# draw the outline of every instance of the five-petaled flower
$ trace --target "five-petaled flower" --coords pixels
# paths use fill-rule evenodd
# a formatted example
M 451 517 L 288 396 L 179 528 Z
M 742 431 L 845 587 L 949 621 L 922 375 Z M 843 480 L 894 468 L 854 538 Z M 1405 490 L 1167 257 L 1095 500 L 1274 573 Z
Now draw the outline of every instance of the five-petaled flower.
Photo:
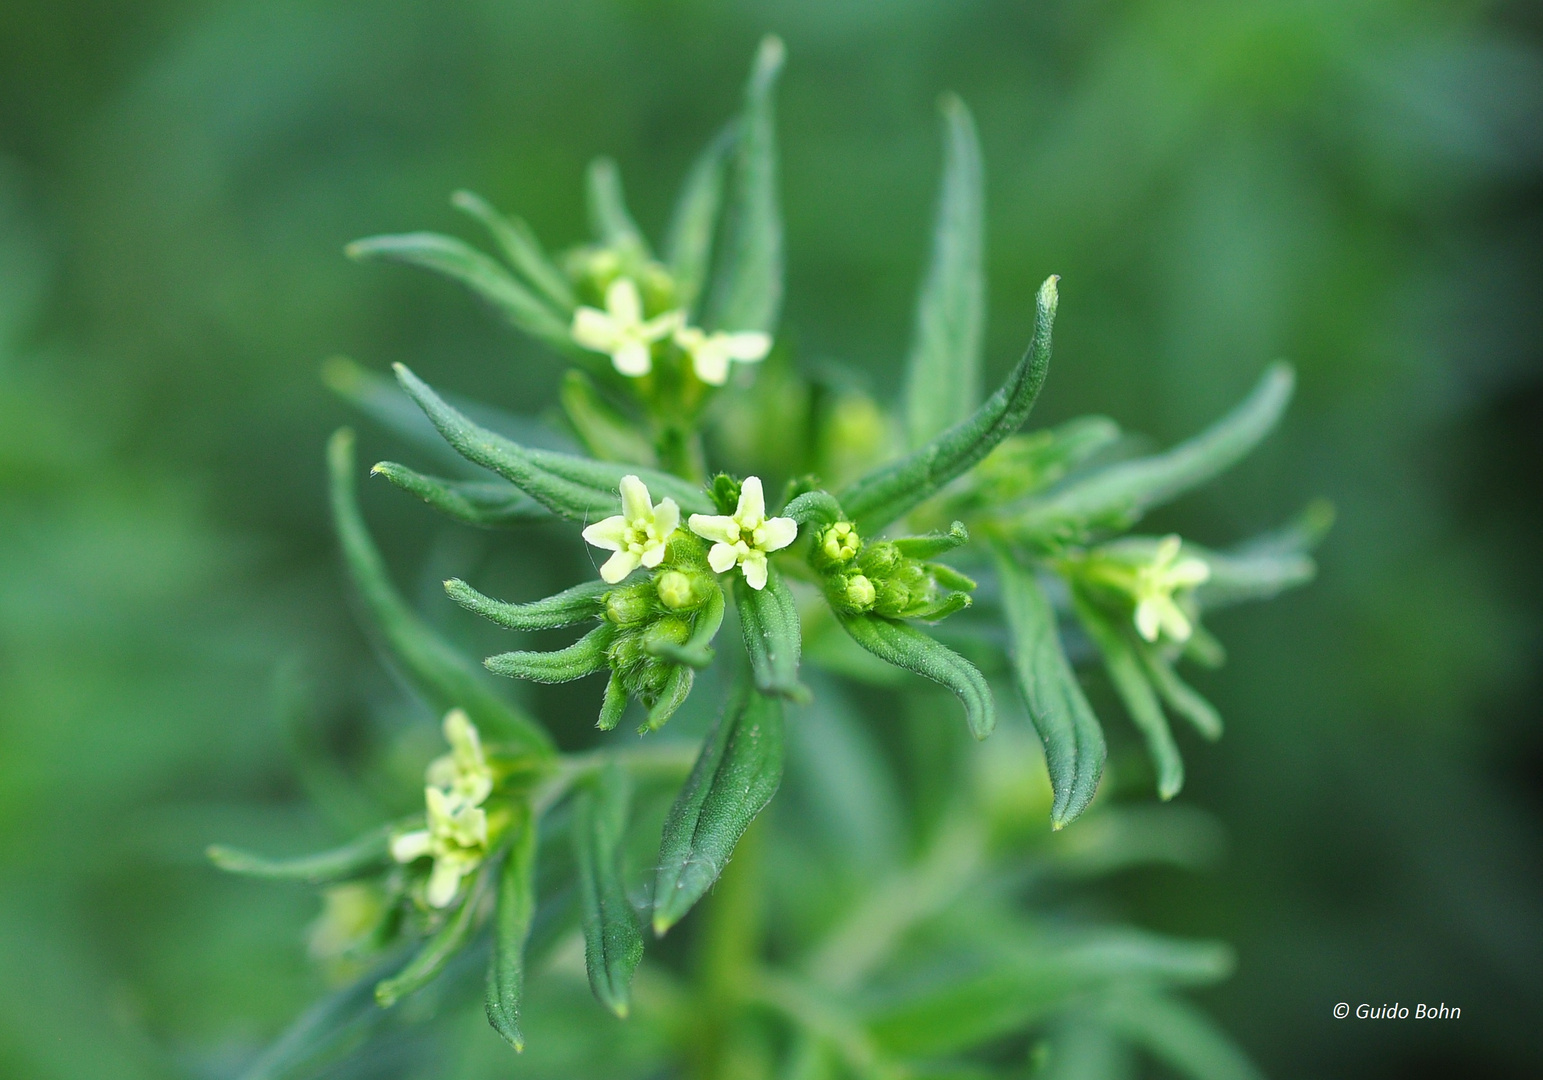
M 763 359 L 771 349 L 772 340 L 769 335 L 758 331 L 708 333 L 694 326 L 680 326 L 674 333 L 674 342 L 690 356 L 695 373 L 702 382 L 721 387 L 727 380 L 731 361 L 754 363 Z
M 450 904 L 458 892 L 462 879 L 473 872 L 486 857 L 489 837 L 488 813 L 481 806 L 493 789 L 493 777 L 484 757 L 477 730 L 463 711 L 456 709 L 445 716 L 444 732 L 453 752 L 429 764 L 425 794 L 427 827 L 398 835 L 391 841 L 391 855 L 398 863 L 409 863 L 426 856 L 434 859 L 424 896 L 431 907 L 442 908 Z
M 765 587 L 768 574 L 767 554 L 788 547 L 797 536 L 797 524 L 792 518 L 766 518 L 762 483 L 758 477 L 750 476 L 743 481 L 734 515 L 713 516 L 692 514 L 688 527 L 697 535 L 714 542 L 708 556 L 710 567 L 719 574 L 739 565 L 748 584 L 757 591 Z
M 571 329 L 572 339 L 585 348 L 610 355 L 616 370 L 624 375 L 635 377 L 648 374 L 652 368 L 651 345 L 671 334 L 681 324 L 682 312 L 669 311 L 647 321 L 643 320 L 643 305 L 637 285 L 628 277 L 619 277 L 610 284 L 605 295 L 606 311 L 582 305 L 575 310 Z
M 680 510 L 674 500 L 667 497 L 655 506 L 645 484 L 635 475 L 626 475 L 621 481 L 622 514 L 610 517 L 587 527 L 581 535 L 591 545 L 615 552 L 600 569 L 602 580 L 612 584 L 618 583 L 640 565 L 651 569 L 658 566 L 664 558 L 669 540 L 680 523 Z
M 1155 642 L 1162 632 L 1178 643 L 1188 641 L 1193 629 L 1190 620 L 1172 598 L 1178 589 L 1192 588 L 1205 582 L 1210 577 L 1210 567 L 1204 560 L 1194 557 L 1180 558 L 1182 542 L 1178 535 L 1170 535 L 1159 542 L 1150 562 L 1136 568 L 1132 590 L 1135 601 L 1134 621 L 1139 634 L 1148 642 Z

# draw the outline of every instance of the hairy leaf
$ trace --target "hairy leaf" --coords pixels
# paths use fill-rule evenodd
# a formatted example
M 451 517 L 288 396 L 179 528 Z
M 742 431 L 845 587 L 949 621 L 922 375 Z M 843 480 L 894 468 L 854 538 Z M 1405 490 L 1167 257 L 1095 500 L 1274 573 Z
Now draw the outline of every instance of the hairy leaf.
M 577 680 L 606 667 L 606 650 L 613 636 L 613 628 L 607 624 L 593 629 L 568 647 L 550 652 L 532 651 L 513 651 L 488 657 L 484 665 L 493 673 L 543 683 L 562 683 Z
M 386 654 L 407 681 L 438 714 L 460 706 L 486 735 L 517 744 L 520 749 L 545 755 L 553 751 L 548 735 L 532 720 L 485 684 L 481 673 L 408 608 L 390 581 L 383 561 L 367 529 L 356 501 L 352 432 L 344 428 L 333 435 L 328 448 L 332 509 L 346 566 L 374 630 L 379 634 Z
M 591 988 L 599 1001 L 619 1017 L 627 1016 L 630 1005 L 630 983 L 645 950 L 635 911 L 627 897 L 620 859 L 620 848 L 627 819 L 631 790 L 628 774 L 613 762 L 597 773 L 592 783 L 578 793 L 575 802 L 572 838 L 577 866 L 579 903 L 584 934 L 586 967 Z
M 965 709 L 967 725 L 976 740 L 983 740 L 991 734 L 996 722 L 994 702 L 984 677 L 977 668 L 966 659 L 909 624 L 871 614 L 837 616 L 853 640 L 869 652 L 888 663 L 915 673 L 944 686 L 957 695 Z
M 910 446 L 919 447 L 971 414 L 979 400 L 982 339 L 985 319 L 985 286 L 983 264 L 984 180 L 979 146 L 971 113 L 959 97 L 949 94 L 941 102 L 945 142 L 943 179 L 935 217 L 930 265 L 917 302 L 915 326 L 906 375 L 905 419 Z
M 1052 825 L 1058 830 L 1077 818 L 1089 805 L 1097 790 L 1107 752 L 1103 732 L 1064 652 L 1054 610 L 1029 569 L 1019 567 L 1004 553 L 997 558 L 1004 610 L 1011 639 L 1016 682 L 1043 744 L 1053 792 Z
M 787 503 L 781 512 L 782 516 L 790 517 L 801 526 L 812 524 L 820 526 L 828 525 L 844 518 L 844 513 L 841 506 L 834 497 L 823 491 L 810 491 L 799 495 Z
M 422 266 L 461 281 L 505 316 L 515 327 L 551 345 L 562 352 L 571 352 L 574 348 L 566 321 L 543 300 L 518 281 L 492 258 L 455 238 L 433 233 L 416 233 L 373 237 L 353 242 L 345 250 L 350 258 L 361 260 L 376 258 Z
M 1176 674 L 1171 664 L 1156 647 L 1143 644 L 1138 651 L 1149 680 L 1170 710 L 1186 718 L 1204 738 L 1214 741 L 1223 735 L 1223 722 L 1217 710 L 1202 696 Z
M 560 270 L 551 263 L 535 235 L 522 219 L 505 217 L 479 196 L 469 191 L 461 190 L 452 195 L 452 205 L 482 223 L 489 231 L 512 266 L 551 303 L 559 314 L 566 315 L 572 312 L 575 302 L 571 286 Z
M 1028 349 L 1003 384 L 971 415 L 905 456 L 864 476 L 840 495 L 841 503 L 866 534 L 874 533 L 930 497 L 985 458 L 999 444 L 1019 428 L 1031 410 L 1048 371 L 1051 353 L 1052 331 L 1058 300 L 1056 277 L 1050 277 L 1038 291 L 1034 337 Z
M 535 877 L 538 831 L 537 823 L 527 815 L 515 835 L 500 872 L 493 924 L 493 946 L 486 977 L 485 1010 L 490 1025 L 517 1051 L 524 1050 L 524 1037 L 519 1024 L 527 965 L 526 948 L 536 910 L 536 888 Z
M 685 702 L 694 684 L 695 672 L 690 666 L 678 665 L 671 672 L 654 705 L 650 708 L 644 724 L 638 729 L 640 734 L 659 730 Z
M 467 610 L 483 616 L 508 629 L 521 631 L 559 628 L 597 617 L 604 613 L 604 595 L 616 587 L 599 580 L 587 581 L 547 598 L 523 604 L 511 604 L 495 600 L 482 594 L 459 579 L 450 579 L 444 583 L 447 595 Z
M 614 248 L 631 249 L 646 254 L 650 253 L 646 240 L 627 209 L 618 168 L 612 159 L 601 157 L 593 160 L 589 166 L 586 178 L 587 207 L 592 231 L 597 241 Z
M 783 296 L 783 238 L 777 186 L 778 167 L 774 125 L 773 90 L 785 58 L 785 47 L 780 39 L 770 35 L 761 42 L 746 89 L 744 110 L 738 123 L 733 175 L 725 213 L 724 234 L 707 308 L 706 326 L 713 330 L 774 332 Z
M 737 139 L 737 127 L 732 124 L 714 138 L 695 160 L 684 183 L 669 226 L 665 247 L 665 261 L 675 281 L 676 304 L 688 314 L 692 313 L 707 277 L 716 225 L 722 201 L 727 158 Z
M 425 986 L 441 972 L 450 959 L 468 943 L 479 920 L 480 912 L 491 889 L 496 865 L 491 861 L 485 863 L 477 872 L 462 903 L 447 915 L 443 925 L 425 940 L 413 958 L 393 977 L 380 981 L 375 988 L 375 999 L 382 1008 L 389 1008 L 403 998 Z
M 393 485 L 416 496 L 447 515 L 469 525 L 492 528 L 550 520 L 551 512 L 512 484 L 501 481 L 457 481 L 426 475 L 394 462 L 382 461 L 371 468 L 371 474 L 384 476 Z
M 733 587 L 745 645 L 756 687 L 760 692 L 801 700 L 807 697 L 807 690 L 798 680 L 801 645 L 801 629 L 796 603 L 786 584 L 774 567 L 769 567 L 766 586 L 756 591 L 741 577 L 736 577 Z
M 1205 431 L 1161 454 L 1111 465 L 1029 500 L 1009 523 L 1013 535 L 1023 541 L 1046 547 L 1084 541 L 1098 531 L 1124 529 L 1135 523 L 1146 511 L 1205 483 L 1247 455 L 1278 422 L 1290 398 L 1295 380 L 1290 365 L 1279 363 L 1271 366 L 1251 394 L 1233 411 Z
M 451 406 L 402 364 L 395 367 L 402 386 L 424 411 L 447 441 L 466 458 L 498 473 L 556 513 L 574 520 L 592 521 L 616 512 L 620 504 L 619 487 L 621 477 L 633 472 L 644 481 L 656 501 L 666 496 L 674 498 L 684 512 L 712 513 L 714 508 L 702 490 L 683 479 L 641 467 L 599 462 L 571 455 L 525 447 L 479 426 Z
M 720 875 L 741 835 L 776 792 L 781 778 L 784 755 L 782 701 L 742 685 L 704 740 L 695 766 L 672 806 L 664 826 L 655 881 L 653 927 L 660 936 L 683 917 Z
M 390 862 L 389 845 L 391 834 L 402 826 L 396 823 L 372 831 L 340 847 L 328 851 L 286 859 L 274 859 L 221 845 L 211 845 L 205 853 L 219 869 L 242 875 L 273 880 L 293 880 L 315 885 L 350 879 L 372 871 Z
M 1205 560 L 1210 568 L 1210 578 L 1196 590 L 1196 599 L 1205 610 L 1212 610 L 1240 603 L 1270 599 L 1284 591 L 1310 582 L 1316 575 L 1316 564 L 1309 554 L 1332 526 L 1334 513 L 1329 503 L 1319 501 L 1312 504 L 1284 527 L 1248 541 L 1228 551 L 1214 552 L 1186 544 Z
M 912 558 L 925 560 L 954 549 L 968 542 L 969 534 L 963 522 L 954 521 L 947 532 L 937 532 L 919 536 L 897 538 L 893 543 L 900 554 Z

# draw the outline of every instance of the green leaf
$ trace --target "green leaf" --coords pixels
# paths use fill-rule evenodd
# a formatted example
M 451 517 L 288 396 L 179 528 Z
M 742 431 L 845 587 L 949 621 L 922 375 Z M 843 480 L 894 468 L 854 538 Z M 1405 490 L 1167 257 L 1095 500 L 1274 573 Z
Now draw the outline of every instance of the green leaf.
M 425 986 L 439 974 L 452 957 L 468 943 L 479 919 L 481 909 L 491 888 L 496 864 L 489 860 L 478 870 L 463 902 L 446 916 L 444 923 L 426 939 L 412 959 L 393 977 L 380 981 L 375 988 L 375 1000 L 383 1008 L 388 1008 Z
M 574 350 L 567 322 L 544 301 L 519 282 L 492 258 L 455 238 L 433 233 L 416 233 L 373 237 L 353 242 L 344 251 L 355 260 L 380 259 L 421 266 L 459 280 L 492 305 L 516 327 L 566 353 Z
M 555 684 L 577 680 L 607 667 L 606 652 L 613 636 L 613 628 L 607 624 L 591 630 L 569 647 L 549 652 L 533 651 L 513 651 L 488 657 L 485 662 L 487 669 L 497 674 L 543 683 Z
M 726 604 L 722 589 L 715 586 L 696 614 L 690 637 L 685 643 L 679 644 L 666 640 L 648 641 L 645 647 L 650 654 L 698 669 L 707 667 L 714 658 L 714 651 L 710 646 L 723 621 Z
M 808 491 L 787 502 L 780 514 L 793 519 L 801 527 L 812 524 L 822 527 L 843 519 L 844 513 L 838 501 L 829 493 L 822 491 Z
M 479 426 L 451 406 L 402 364 L 394 368 L 405 391 L 417 402 L 443 436 L 462 456 L 499 474 L 557 514 L 575 520 L 590 522 L 616 512 L 620 505 L 619 486 L 621 478 L 629 473 L 638 475 L 649 488 L 654 500 L 672 496 L 685 512 L 713 513 L 713 506 L 699 487 L 679 478 L 650 469 L 600 462 L 561 453 L 525 447 Z
M 574 821 L 571 834 L 578 871 L 578 895 L 585 942 L 586 967 L 590 984 L 597 999 L 620 1018 L 628 1016 L 631 980 L 645 948 L 635 912 L 627 896 L 619 855 L 631 796 L 630 778 L 614 761 L 596 774 L 594 782 L 579 792 L 575 800 Z
M 779 38 L 770 35 L 761 42 L 746 89 L 744 109 L 737 126 L 737 142 L 732 182 L 725 212 L 724 237 L 707 306 L 706 327 L 714 330 L 775 332 L 783 294 L 783 238 L 777 188 L 777 155 L 775 143 L 773 90 L 785 58 L 785 47 Z
M 436 713 L 442 714 L 457 706 L 463 708 L 485 735 L 515 744 L 523 750 L 545 756 L 553 751 L 551 740 L 537 724 L 484 683 L 481 673 L 408 608 L 389 580 L 384 563 L 368 531 L 356 501 L 352 431 L 341 429 L 330 440 L 328 450 L 332 509 L 346 567 L 368 615 L 369 626 L 378 633 L 385 653 L 402 676 Z
M 381 427 L 404 440 L 419 450 L 432 455 L 443 465 L 469 473 L 476 470 L 447 444 L 424 414 L 401 389 L 394 379 L 365 368 L 348 357 L 334 356 L 324 361 L 321 368 L 322 382 L 337 396 Z
M 905 387 L 905 418 L 910 445 L 917 448 L 971 415 L 979 400 L 982 339 L 985 319 L 985 286 L 983 264 L 984 183 L 980 150 L 972 117 L 962 100 L 950 93 L 940 101 L 944 130 L 944 173 L 935 216 L 930 265 L 919 295 Z
M 461 190 L 452 195 L 451 204 L 482 223 L 489 231 L 512 266 L 548 299 L 559 314 L 569 315 L 575 307 L 575 299 L 569 282 L 559 269 L 551 263 L 533 232 L 522 219 L 505 217 L 479 196 L 469 191 Z
M 659 730 L 685 702 L 694 684 L 695 672 L 690 666 L 676 665 L 670 673 L 654 704 L 650 709 L 644 723 L 638 729 L 639 734 Z
M 964 522 L 954 521 L 947 532 L 935 532 L 920 536 L 904 537 L 896 539 L 892 542 L 901 555 L 916 559 L 925 560 L 954 549 L 968 542 L 969 534 Z
M 972 415 L 905 456 L 864 476 L 840 495 L 840 502 L 867 535 L 872 534 L 926 500 L 986 457 L 988 453 L 1020 427 L 1031 410 L 1048 371 L 1051 352 L 1052 331 L 1058 300 L 1056 276 L 1047 279 L 1038 292 L 1035 332 L 1029 348 L 1003 384 Z
M 1084 542 L 1098 531 L 1127 529 L 1149 510 L 1209 481 L 1248 454 L 1276 425 L 1290 399 L 1295 381 L 1291 366 L 1279 362 L 1268 369 L 1258 385 L 1240 405 L 1207 430 L 1161 454 L 1115 464 L 1074 479 L 1040 497 L 1030 499 L 1009 523 L 1015 538 L 1047 547 Z
M 221 845 L 212 845 L 206 850 L 207 857 L 220 869 L 240 875 L 273 880 L 291 880 L 316 885 L 355 878 L 390 863 L 389 844 L 392 833 L 402 825 L 397 823 L 376 829 L 340 847 L 328 851 L 286 859 L 273 859 Z
M 535 821 L 527 815 L 514 838 L 501 870 L 493 922 L 493 946 L 486 977 L 485 1012 L 490 1025 L 518 1052 L 524 1050 L 524 1037 L 519 1024 L 526 970 L 526 947 L 536 910 L 536 892 L 535 877 L 538 829 Z
M 890 664 L 905 669 L 944 686 L 956 694 L 964 707 L 969 731 L 978 740 L 983 740 L 991 734 L 996 722 L 994 702 L 984 677 L 977 668 L 964 658 L 911 625 L 872 614 L 837 615 L 850 637 L 867 651 Z
M 1214 552 L 1188 544 L 1184 545 L 1204 559 L 1210 568 L 1210 578 L 1196 590 L 1196 598 L 1203 609 L 1212 610 L 1240 603 L 1270 599 L 1284 591 L 1310 582 L 1316 575 L 1317 565 L 1308 553 L 1316 547 L 1333 523 L 1334 513 L 1330 504 L 1320 501 L 1312 504 L 1284 527 L 1239 545 L 1230 551 Z
M 454 519 L 476 527 L 493 528 L 551 520 L 551 512 L 513 485 L 502 481 L 457 481 L 426 475 L 394 462 L 385 461 L 375 464 L 370 475 L 381 475 L 395 486 L 415 496 Z
M 1184 765 L 1163 711 L 1137 652 L 1121 628 L 1111 625 L 1102 612 L 1073 592 L 1073 604 L 1080 621 L 1098 648 L 1111 683 L 1134 723 L 1143 736 L 1157 773 L 1157 788 L 1160 799 L 1167 800 L 1178 794 L 1184 783 Z
M 1201 695 L 1181 679 L 1175 672 L 1171 664 L 1156 647 L 1142 643 L 1138 650 L 1143 666 L 1150 681 L 1170 710 L 1186 718 L 1204 738 L 1213 741 L 1220 739 L 1223 733 L 1223 722 L 1217 710 Z
M 1140 1046 L 1177 1073 L 1198 1080 L 1263 1080 L 1263 1075 L 1224 1031 L 1202 1012 L 1186 1003 L 1170 997 L 1150 994 L 1127 993 L 1113 996 L 1100 1011 L 1109 1026 Z
M 560 400 L 566 415 L 586 448 L 594 456 L 602 460 L 641 464 L 652 466 L 657 464 L 656 452 L 650 441 L 638 432 L 634 426 L 602 397 L 589 377 L 576 369 L 569 369 L 560 388 Z
M 1137 1075 L 1135 1057 L 1119 1038 L 1109 1032 L 1103 1025 L 1077 1018 L 1057 1026 L 1051 1035 L 1048 1044 L 1048 1059 L 1043 1070 L 1034 1074 L 1036 1080 L 1136 1080 Z
M 241 1074 L 241 1080 L 290 1080 L 317 1075 L 323 1067 L 337 1062 L 366 1041 L 383 1024 L 387 1015 L 377 1006 L 373 988 L 392 962 L 388 961 L 378 966 L 354 982 L 320 999 L 297 1018 L 294 1023 Z
M 1011 637 L 1016 682 L 1042 742 L 1054 795 L 1051 815 L 1053 828 L 1059 829 L 1077 818 L 1089 805 L 1097 790 L 1107 752 L 1103 732 L 1064 652 L 1053 608 L 1040 588 L 1031 569 L 1018 567 L 1007 554 L 999 552 L 997 562 L 1006 621 Z
M 667 816 L 662 837 L 654 890 L 653 929 L 660 936 L 681 919 L 716 880 L 744 831 L 775 794 L 781 778 L 784 755 L 782 701 L 740 685 L 724 713 L 705 737 L 700 755 Z
M 522 631 L 564 627 L 603 615 L 605 609 L 604 596 L 616 587 L 599 580 L 587 581 L 547 598 L 524 604 L 510 604 L 487 597 L 459 579 L 449 579 L 444 585 L 447 595 L 465 609 L 483 616 L 508 629 Z
M 593 160 L 589 166 L 586 179 L 587 206 L 592 230 L 597 241 L 611 247 L 625 250 L 630 249 L 648 256 L 649 250 L 646 240 L 627 209 L 618 168 L 612 159 L 601 157 Z
M 715 229 L 722 201 L 727 158 L 736 141 L 737 129 L 731 124 L 710 142 L 693 164 L 684 183 L 669 226 L 665 247 L 665 261 L 675 281 L 676 305 L 691 314 L 707 278 Z
M 768 567 L 768 577 L 764 589 L 754 590 L 740 575 L 735 578 L 733 588 L 747 654 L 756 687 L 760 692 L 800 700 L 806 700 L 808 691 L 798 680 L 801 645 L 801 628 L 796 604 L 788 587 L 774 567 Z

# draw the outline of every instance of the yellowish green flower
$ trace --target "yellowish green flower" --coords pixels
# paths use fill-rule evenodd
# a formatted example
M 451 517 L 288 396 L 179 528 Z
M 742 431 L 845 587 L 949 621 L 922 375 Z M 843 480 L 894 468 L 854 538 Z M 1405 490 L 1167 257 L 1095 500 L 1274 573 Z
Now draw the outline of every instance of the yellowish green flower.
M 757 331 L 708 333 L 696 327 L 680 326 L 674 332 L 675 343 L 691 357 L 693 368 L 698 378 L 705 383 L 719 387 L 727 381 L 731 361 L 753 363 L 761 361 L 769 352 L 772 344 L 770 335 Z
M 606 583 L 617 584 L 640 565 L 651 569 L 658 566 L 664 557 L 669 539 L 679 526 L 681 512 L 674 500 L 668 497 L 654 505 L 646 485 L 635 475 L 626 475 L 620 482 L 622 513 L 605 519 L 586 528 L 581 535 L 591 545 L 614 553 L 601 568 L 601 576 Z
M 635 377 L 648 374 L 652 368 L 651 345 L 667 337 L 681 324 L 682 312 L 669 311 L 647 321 L 643 320 L 643 304 L 637 285 L 631 278 L 619 277 L 606 288 L 605 311 L 582 305 L 575 310 L 571 330 L 572 338 L 584 348 L 609 355 L 617 371 L 624 375 Z
M 398 835 L 392 840 L 391 853 L 396 862 L 408 863 L 427 856 L 434 860 L 424 898 L 432 908 L 448 907 L 459 891 L 462 879 L 476 870 L 486 856 L 489 836 L 487 812 L 479 806 L 470 805 L 431 785 L 425 789 L 427 828 Z
M 1183 643 L 1188 640 L 1193 631 L 1190 619 L 1174 600 L 1176 591 L 1192 588 L 1205 582 L 1210 577 L 1210 567 L 1204 560 L 1194 557 L 1180 557 L 1182 542 L 1178 535 L 1170 535 L 1159 542 L 1150 562 L 1135 568 L 1131 591 L 1135 600 L 1134 621 L 1139 634 L 1147 641 L 1154 642 L 1164 633 L 1175 642 Z
M 443 731 L 452 751 L 429 764 L 426 776 L 428 785 L 440 788 L 453 797 L 469 805 L 480 805 L 493 790 L 493 776 L 484 755 L 477 730 L 463 710 L 455 709 L 446 714 L 443 724 Z
M 758 590 L 764 588 L 768 577 L 767 555 L 790 545 L 797 536 L 797 523 L 789 517 L 766 518 L 762 483 L 758 477 L 750 476 L 743 481 L 735 514 L 716 516 L 693 514 L 689 521 L 690 530 L 697 535 L 714 542 L 708 554 L 709 565 L 716 573 L 724 573 L 738 564 L 749 586 Z

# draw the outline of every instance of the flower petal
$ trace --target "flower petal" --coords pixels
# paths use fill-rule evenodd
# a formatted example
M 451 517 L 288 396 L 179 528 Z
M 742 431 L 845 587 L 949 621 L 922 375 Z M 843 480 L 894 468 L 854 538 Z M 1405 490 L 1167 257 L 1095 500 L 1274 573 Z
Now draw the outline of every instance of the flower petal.
M 600 575 L 607 584 L 616 584 L 620 582 L 639 566 L 642 560 L 640 555 L 630 550 L 618 550 L 600 567 Z
M 591 307 L 581 306 L 575 310 L 570 334 L 576 342 L 583 347 L 597 352 L 610 353 L 619 345 L 620 341 L 616 325 L 608 314 Z
M 641 322 L 642 310 L 641 298 L 636 285 L 630 278 L 620 277 L 611 283 L 606 292 L 606 308 L 615 321 L 623 327 L 632 328 Z
M 649 492 L 645 484 L 635 475 L 630 474 L 622 477 L 619 487 L 622 506 L 622 515 L 629 525 L 636 525 L 647 520 L 652 516 L 653 508 Z
M 1160 616 L 1162 628 L 1173 641 L 1180 643 L 1186 642 L 1192 634 L 1192 627 L 1190 621 L 1176 604 L 1169 601 L 1163 604 L 1160 609 Z
M 692 351 L 693 369 L 700 380 L 708 385 L 720 386 L 726 383 L 729 371 L 729 356 L 711 340 Z
M 1209 579 L 1211 571 L 1209 564 L 1198 558 L 1192 557 L 1179 560 L 1166 577 L 1176 587 L 1192 587 L 1203 583 Z
M 721 542 L 716 544 L 709 550 L 708 559 L 710 567 L 717 573 L 724 573 L 735 565 L 739 557 L 737 548 L 733 545 Z
M 631 377 L 637 377 L 647 374 L 651 371 L 651 357 L 648 345 L 639 341 L 628 341 L 612 352 L 613 365 L 619 373 Z
M 768 576 L 768 565 L 766 556 L 762 551 L 753 550 L 745 555 L 741 563 L 741 568 L 746 581 L 753 589 L 760 590 L 765 587 Z
M 641 564 L 646 568 L 653 569 L 661 563 L 666 553 L 667 545 L 664 541 L 658 541 L 645 548 L 641 556 Z
M 778 517 L 769 519 L 757 531 L 757 547 L 766 552 L 777 551 L 790 545 L 797 538 L 798 526 L 792 518 Z
M 426 899 L 431 907 L 443 908 L 449 905 L 459 890 L 462 877 L 462 864 L 457 860 L 441 858 L 435 861 L 426 890 Z
M 653 518 L 657 535 L 666 540 L 680 525 L 680 512 L 678 504 L 671 497 L 666 497 L 658 505 L 653 508 Z
M 683 313 L 676 311 L 670 311 L 657 316 L 641 325 L 638 332 L 640 337 L 647 341 L 652 342 L 670 336 L 683 320 Z
M 1142 600 L 1136 607 L 1134 615 L 1135 625 L 1141 637 L 1149 642 L 1155 642 L 1159 636 L 1161 624 L 1161 619 L 1156 600 Z
M 397 863 L 408 863 L 429 853 L 432 841 L 430 831 L 423 829 L 401 834 L 391 840 L 391 856 Z
M 772 344 L 772 338 L 768 334 L 757 331 L 750 331 L 723 335 L 723 348 L 727 355 L 737 361 L 749 363 L 761 361 L 768 353 Z
M 739 524 L 729 516 L 692 514 L 688 523 L 691 531 L 700 537 L 723 544 L 729 544 L 739 538 Z
M 620 550 L 625 542 L 629 527 L 625 517 L 618 515 L 604 519 L 585 528 L 582 533 L 583 539 L 591 545 L 607 550 L 616 551 Z
M 743 481 L 736 511 L 734 516 L 742 528 L 755 528 L 765 520 L 765 504 L 762 483 L 759 477 L 750 476 Z

